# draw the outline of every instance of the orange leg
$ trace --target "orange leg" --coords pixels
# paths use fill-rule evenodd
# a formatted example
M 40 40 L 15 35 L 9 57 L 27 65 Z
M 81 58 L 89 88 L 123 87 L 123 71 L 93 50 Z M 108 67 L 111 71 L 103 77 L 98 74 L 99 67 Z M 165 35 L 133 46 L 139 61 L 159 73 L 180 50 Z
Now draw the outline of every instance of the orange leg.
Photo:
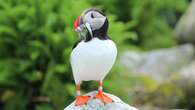
M 90 98 L 90 96 L 81 96 L 80 89 L 80 84 L 79 84 L 75 86 L 77 87 L 76 88 L 77 94 L 76 101 L 75 105 L 78 106 L 80 106 L 86 104 Z
M 98 92 L 95 97 L 95 98 L 99 99 L 106 104 L 106 103 L 110 103 L 114 101 L 111 99 L 111 98 L 104 94 L 103 93 L 102 81 L 99 81 L 99 87 Z

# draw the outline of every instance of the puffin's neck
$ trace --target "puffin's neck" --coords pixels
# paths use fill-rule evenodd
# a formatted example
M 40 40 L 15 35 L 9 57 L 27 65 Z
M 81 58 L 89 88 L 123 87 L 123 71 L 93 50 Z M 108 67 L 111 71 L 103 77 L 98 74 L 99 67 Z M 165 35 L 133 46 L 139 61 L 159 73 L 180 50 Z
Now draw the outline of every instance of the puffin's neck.
M 110 38 L 108 37 L 107 33 L 106 33 L 99 31 L 93 31 L 93 37 L 100 38 L 98 39 L 105 40 Z
M 82 39 L 82 38 L 77 41 L 74 45 L 72 49 L 74 49 L 78 44 L 79 43 L 82 41 L 87 42 L 91 41 L 94 37 L 95 38 L 97 38 L 101 40 L 105 40 L 110 39 L 107 35 L 105 36 L 93 36 L 93 38 L 90 36 L 91 35 L 87 35 L 85 39 Z
M 107 36 L 108 35 L 102 32 L 96 31 L 91 32 L 93 33 L 93 37 L 89 34 L 87 35 L 85 40 L 83 41 L 87 42 L 94 38 L 97 38 L 101 40 L 104 40 L 111 39 Z

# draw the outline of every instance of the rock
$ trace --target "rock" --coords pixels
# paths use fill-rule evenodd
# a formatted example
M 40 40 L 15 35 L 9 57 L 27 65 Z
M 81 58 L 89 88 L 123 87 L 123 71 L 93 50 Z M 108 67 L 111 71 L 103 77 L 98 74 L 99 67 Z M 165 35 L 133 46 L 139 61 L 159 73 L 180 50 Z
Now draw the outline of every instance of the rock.
M 179 71 L 180 75 L 182 78 L 183 79 L 193 81 L 195 82 L 195 61 L 194 61 L 188 65 L 184 67 Z
M 135 108 L 130 106 L 122 101 L 117 97 L 111 94 L 105 93 L 107 95 L 114 100 L 112 101 L 114 102 L 110 103 L 106 104 L 106 105 L 98 99 L 95 99 L 93 98 L 97 92 L 98 91 L 93 91 L 95 92 L 91 92 L 85 95 L 88 95 L 92 97 L 88 102 L 86 105 L 80 106 L 75 106 L 75 101 L 63 110 L 139 110 Z
M 123 65 L 128 68 L 129 71 L 136 74 L 142 74 L 151 76 L 155 79 L 159 81 L 164 79 L 172 73 L 179 70 L 182 67 L 188 64 L 192 61 L 194 54 L 194 50 L 195 50 L 193 46 L 189 44 L 185 44 L 180 46 L 166 49 L 155 50 L 146 52 L 142 52 L 128 51 L 120 55 L 120 61 L 122 64 Z
M 195 26 L 195 18 L 194 20 L 195 16 L 195 0 L 193 0 L 190 5 L 186 12 L 181 18 L 177 24 L 175 29 L 175 33 L 177 38 L 180 42 L 186 42 L 195 43 L 195 30 L 194 32 Z

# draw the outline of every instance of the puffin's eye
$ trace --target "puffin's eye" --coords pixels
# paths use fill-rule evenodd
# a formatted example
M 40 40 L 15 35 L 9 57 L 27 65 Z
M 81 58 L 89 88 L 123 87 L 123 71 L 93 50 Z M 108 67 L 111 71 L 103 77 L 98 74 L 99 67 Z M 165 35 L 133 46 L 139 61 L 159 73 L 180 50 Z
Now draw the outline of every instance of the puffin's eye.
M 91 14 L 91 18 L 95 18 L 92 12 Z

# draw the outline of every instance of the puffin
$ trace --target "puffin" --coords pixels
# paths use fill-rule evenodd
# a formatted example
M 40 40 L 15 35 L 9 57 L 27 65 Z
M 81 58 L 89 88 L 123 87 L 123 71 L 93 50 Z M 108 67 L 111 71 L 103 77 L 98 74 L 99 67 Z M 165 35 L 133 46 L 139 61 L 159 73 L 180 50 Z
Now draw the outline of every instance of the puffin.
M 79 39 L 75 44 L 73 47 L 70 57 L 70 63 L 72 68 L 73 76 L 75 81 L 76 87 L 76 97 L 75 106 L 79 106 L 87 104 L 87 103 L 91 97 L 82 95 L 80 91 L 81 87 L 80 87 L 83 81 L 97 81 L 98 85 L 98 89 L 97 93 L 93 98 L 99 99 L 100 100 L 105 104 L 113 102 L 113 100 L 109 97 L 103 93 L 103 81 L 106 76 L 109 72 L 114 64 L 117 56 L 117 48 L 114 42 L 107 34 L 108 29 L 109 27 L 109 23 L 107 18 L 103 12 L 95 8 L 90 8 L 83 11 L 80 16 L 78 16 L 74 22 L 73 27 L 77 34 L 78 32 Z

